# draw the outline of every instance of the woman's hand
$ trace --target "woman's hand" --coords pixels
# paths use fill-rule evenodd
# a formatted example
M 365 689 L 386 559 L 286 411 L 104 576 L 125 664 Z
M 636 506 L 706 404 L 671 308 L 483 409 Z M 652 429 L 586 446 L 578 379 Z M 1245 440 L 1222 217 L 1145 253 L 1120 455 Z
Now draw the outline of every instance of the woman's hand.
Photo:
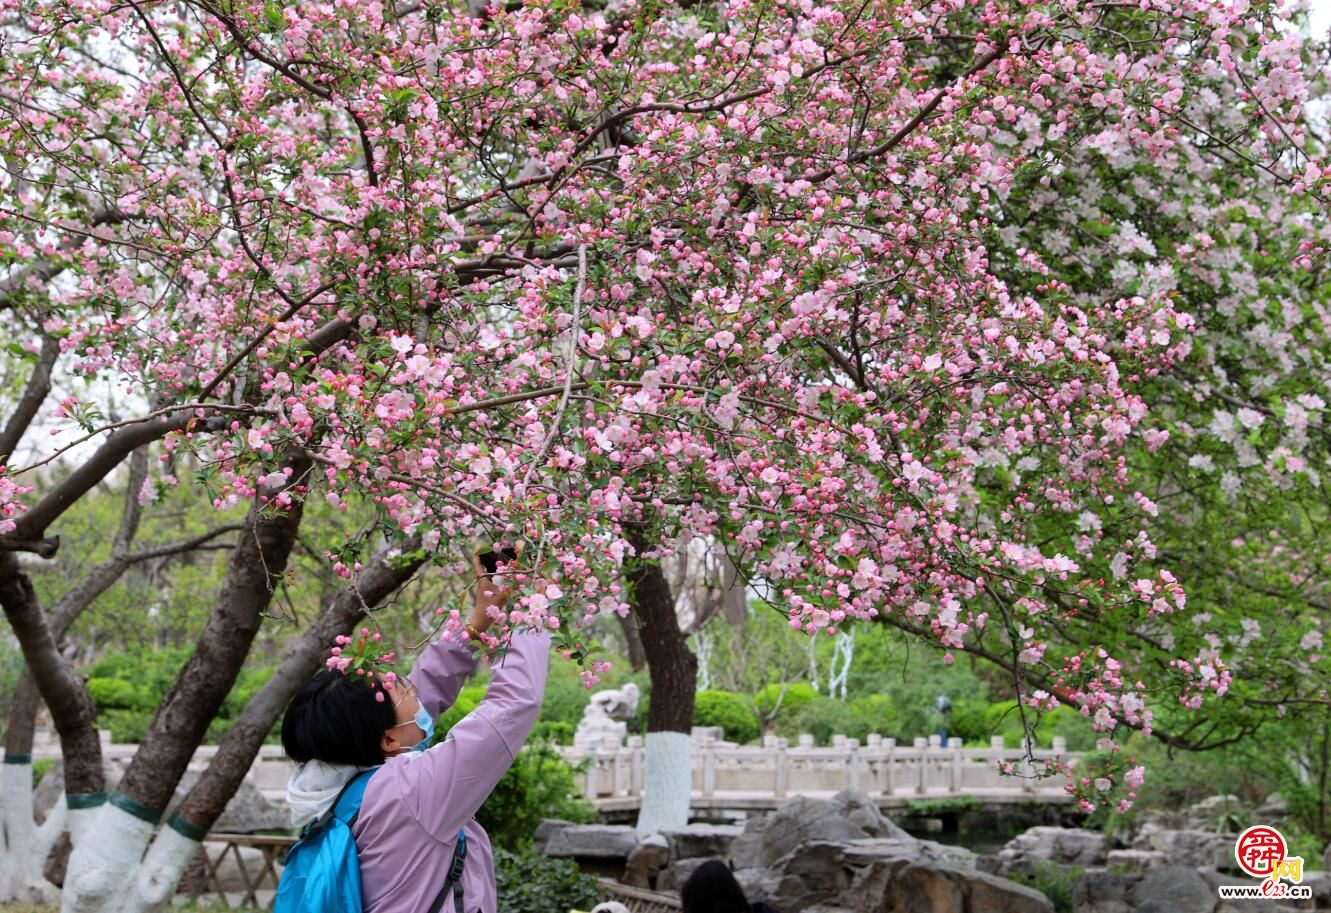
M 468 633 L 474 636 L 484 633 L 493 623 L 491 608 L 502 608 L 506 603 L 511 591 L 511 587 L 498 585 L 493 576 L 485 569 L 478 553 L 473 555 L 473 565 L 477 580 L 475 602 L 467 624 Z

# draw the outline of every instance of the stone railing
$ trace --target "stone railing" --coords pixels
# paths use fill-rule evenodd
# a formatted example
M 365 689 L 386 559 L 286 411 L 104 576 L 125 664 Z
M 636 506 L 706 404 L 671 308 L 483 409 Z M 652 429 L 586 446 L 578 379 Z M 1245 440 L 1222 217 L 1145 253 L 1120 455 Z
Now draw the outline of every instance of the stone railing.
M 1055 736 L 1051 749 L 1034 748 L 1028 758 L 1022 749 L 1004 748 L 1002 737 L 994 736 L 988 748 L 965 748 L 956 737 L 943 746 L 939 737 L 917 738 L 911 746 L 870 734 L 864 742 L 836 735 L 829 747 L 816 747 L 812 736 L 802 735 L 793 746 L 784 739 L 768 736 L 760 746 L 740 746 L 722 741 L 716 728 L 696 728 L 692 741 L 693 792 L 696 797 L 735 796 L 766 796 L 778 799 L 797 794 L 831 793 L 848 788 L 882 796 L 1053 794 L 1062 792 L 1063 779 L 1041 780 L 1033 776 L 1044 760 L 1058 758 L 1075 765 L 1079 756 L 1067 753 L 1063 738 Z M 579 782 L 586 797 L 593 800 L 631 799 L 642 796 L 645 758 L 642 737 L 630 736 L 622 746 L 612 739 L 591 752 L 567 747 L 562 750 L 571 763 L 588 762 Z M 262 745 L 250 773 L 254 785 L 271 800 L 282 800 L 293 766 L 278 745 Z M 111 743 L 109 732 L 101 731 L 103 757 L 123 770 L 139 747 Z M 39 741 L 34 747 L 35 758 L 59 757 L 58 742 Z M 192 759 L 193 765 L 206 766 L 217 752 L 217 746 L 199 746 Z M 1011 764 L 1018 776 L 1003 775 L 999 764 Z
M 288 779 L 295 766 L 287 759 L 281 745 L 263 744 L 249 773 L 255 785 L 269 797 L 284 796 Z M 103 760 L 123 772 L 139 749 L 137 744 L 112 743 L 110 730 L 99 730 Z M 40 729 L 34 741 L 33 756 L 35 760 L 60 758 L 59 739 Z M 206 745 L 197 748 L 191 760 L 191 766 L 204 767 L 211 763 L 219 747 Z
M 915 739 L 912 745 L 900 745 L 893 739 L 870 734 L 862 746 L 858 740 L 836 735 L 830 747 L 816 747 L 812 736 L 802 735 L 795 746 L 783 739 L 767 736 L 761 746 L 742 746 L 721 742 L 711 733 L 695 729 L 692 758 L 693 794 L 698 797 L 761 795 L 780 799 L 795 794 L 830 793 L 849 788 L 884 796 L 972 795 L 979 796 L 1062 792 L 1063 779 L 1042 780 L 1035 776 L 1045 760 L 1060 759 L 1074 765 L 1079 757 L 1068 754 L 1064 739 L 1055 736 L 1051 749 L 1034 748 L 1028 755 L 1024 750 L 1005 748 L 1001 736 L 994 736 L 988 748 L 967 748 L 955 737 L 943 745 L 939 736 Z M 587 799 L 598 800 L 640 797 L 644 779 L 644 750 L 641 738 L 634 736 L 623 747 L 608 741 L 604 747 L 587 752 L 566 749 L 568 760 L 587 763 L 580 782 Z M 1005 775 L 999 765 L 1010 765 L 1017 776 Z

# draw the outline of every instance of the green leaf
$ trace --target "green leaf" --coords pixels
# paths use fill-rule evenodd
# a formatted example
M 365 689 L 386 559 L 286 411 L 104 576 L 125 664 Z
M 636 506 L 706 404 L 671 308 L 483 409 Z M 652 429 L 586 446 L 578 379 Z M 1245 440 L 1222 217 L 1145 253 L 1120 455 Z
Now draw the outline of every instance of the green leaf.
M 284 30 L 286 25 L 286 21 L 281 8 L 274 0 L 269 0 L 265 3 L 264 10 L 271 31 L 276 32 Z

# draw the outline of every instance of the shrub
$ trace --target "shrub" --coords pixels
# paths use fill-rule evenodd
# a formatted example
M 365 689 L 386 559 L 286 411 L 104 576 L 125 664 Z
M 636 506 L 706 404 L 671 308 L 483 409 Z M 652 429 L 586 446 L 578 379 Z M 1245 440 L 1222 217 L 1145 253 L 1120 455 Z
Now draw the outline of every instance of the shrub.
M 743 744 L 757 740 L 760 734 L 760 722 L 753 703 L 744 696 L 725 691 L 714 690 L 697 692 L 693 721 L 695 726 L 720 726 L 728 740 Z
M 755 698 L 756 708 L 763 718 L 770 717 L 775 710 L 778 717 L 788 717 L 798 714 L 806 705 L 819 697 L 818 692 L 807 683 L 799 682 L 768 685 L 759 691 Z
M 818 697 L 804 705 L 793 717 L 778 716 L 777 725 L 778 733 L 791 740 L 804 733 L 811 734 L 817 744 L 824 745 L 829 744 L 833 735 L 846 734 L 855 727 L 855 715 L 850 703 L 828 697 Z
M 1083 868 L 1073 866 L 1067 867 L 1048 862 L 1036 862 L 1029 874 L 1016 872 L 1011 873 L 1008 877 L 1012 880 L 1036 889 L 1045 895 L 1053 906 L 1056 913 L 1075 913 L 1074 889 L 1083 872 Z
M 984 712 L 985 740 L 994 735 L 1002 735 L 1006 748 L 1017 748 L 1021 747 L 1025 734 L 1023 729 L 1021 712 L 1016 701 L 1009 700 L 991 703 Z
M 482 685 L 463 687 L 456 700 L 438 719 L 436 723 L 434 742 L 441 741 L 455 724 L 476 709 L 485 696 L 486 687 Z
M 886 694 L 867 694 L 853 699 L 850 703 L 851 719 L 850 728 L 844 733 L 849 737 L 859 739 L 863 745 L 869 734 L 889 735 L 893 733 L 896 715 L 894 701 Z
M 987 701 L 974 698 L 963 698 L 953 703 L 948 724 L 949 734 L 961 738 L 968 743 L 988 743 L 991 731 L 985 722 L 985 714 L 989 706 Z
M 576 729 L 573 725 L 561 720 L 538 722 L 530 738 L 560 745 L 572 745 Z
M 97 709 L 97 727 L 111 730 L 113 742 L 121 743 L 140 743 L 146 734 L 156 711 L 193 649 L 187 645 L 154 650 L 105 655 L 87 669 L 87 689 Z M 274 668 L 244 669 L 205 733 L 205 742 L 216 743 L 225 735 L 250 699 L 268 680 L 274 672 Z M 275 739 L 280 726 L 280 721 L 268 738 Z
M 597 882 L 593 876 L 582 873 L 572 860 L 548 858 L 527 852 L 514 852 L 496 849 L 494 855 L 498 899 L 498 908 L 506 913 L 566 913 L 573 909 L 589 909 L 598 902 Z
M 557 748 L 547 742 L 535 741 L 527 744 L 519 753 L 513 764 L 477 813 L 477 819 L 489 834 L 493 845 L 519 849 L 529 848 L 536 828 L 545 818 L 557 818 L 582 823 L 590 822 L 595 816 L 594 808 L 581 795 L 575 779 L 576 769 L 566 762 Z

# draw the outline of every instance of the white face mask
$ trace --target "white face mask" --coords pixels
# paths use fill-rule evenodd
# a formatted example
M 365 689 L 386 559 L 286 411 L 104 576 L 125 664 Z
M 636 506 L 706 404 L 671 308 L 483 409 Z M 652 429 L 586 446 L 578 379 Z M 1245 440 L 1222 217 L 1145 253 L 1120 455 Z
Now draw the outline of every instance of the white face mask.
M 424 751 L 430 746 L 435 726 L 435 721 L 421 704 L 418 708 L 412 721 L 402 722 L 388 729 L 394 729 L 414 723 L 424 734 L 424 738 L 409 749 L 413 751 Z

